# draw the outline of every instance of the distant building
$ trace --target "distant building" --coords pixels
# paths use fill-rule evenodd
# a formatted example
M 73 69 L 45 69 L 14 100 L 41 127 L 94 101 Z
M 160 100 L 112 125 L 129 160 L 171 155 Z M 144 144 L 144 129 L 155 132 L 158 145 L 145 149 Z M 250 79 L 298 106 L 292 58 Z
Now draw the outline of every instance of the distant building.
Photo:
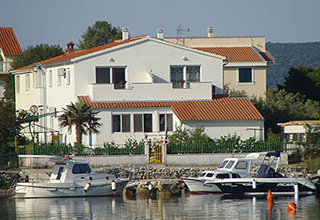
M 216 37 L 213 32 L 213 28 L 208 28 L 208 37 L 177 37 L 164 38 L 166 41 L 194 48 L 203 51 L 219 55 L 226 57 L 223 67 L 223 85 L 227 87 L 231 90 L 244 91 L 250 96 L 264 97 L 267 87 L 267 79 L 266 70 L 269 65 L 273 64 L 274 58 L 266 51 L 265 42 L 265 37 L 255 37 L 251 36 L 247 37 Z
M 73 42 L 68 42 L 68 50 L 65 54 L 24 67 L 14 71 L 16 87 L 16 109 L 29 111 L 31 106 L 37 106 L 40 114 L 59 112 L 71 102 L 83 101 L 97 111 L 102 123 L 99 134 L 89 134 L 83 137 L 83 144 L 94 146 L 100 146 L 105 142 L 124 143 L 129 139 L 142 140 L 147 136 L 152 139 L 164 137 L 172 132 L 180 125 L 189 128 L 204 127 L 206 133 L 212 138 L 219 138 L 224 135 L 235 134 L 239 135 L 244 139 L 254 136 L 258 139 L 264 139 L 264 119 L 248 98 L 230 98 L 223 94 L 223 66 L 225 57 L 211 53 L 164 41 L 159 31 L 157 39 L 147 36 L 134 37 L 130 38 L 127 29 L 123 29 L 123 39 L 112 43 L 86 50 L 73 50 Z M 75 128 L 70 131 L 60 127 L 57 119 L 53 115 L 39 119 L 35 128 L 39 142 L 51 142 L 51 134 L 60 134 L 62 142 L 71 143 L 75 142 Z
M 291 121 L 283 123 L 278 123 L 278 126 L 281 126 L 281 140 L 283 141 L 287 141 L 288 144 L 292 147 L 293 147 L 300 144 L 301 143 L 305 143 L 307 139 L 307 135 L 308 133 L 313 131 L 313 128 L 318 127 L 320 127 L 320 120 L 302 120 L 300 121 Z
M 6 74 L 12 69 L 11 65 L 15 57 L 22 54 L 22 51 L 17 39 L 14 33 L 13 28 L 9 27 L 0 27 L 0 97 L 3 97 L 4 88 L 5 84 L 4 79 Z

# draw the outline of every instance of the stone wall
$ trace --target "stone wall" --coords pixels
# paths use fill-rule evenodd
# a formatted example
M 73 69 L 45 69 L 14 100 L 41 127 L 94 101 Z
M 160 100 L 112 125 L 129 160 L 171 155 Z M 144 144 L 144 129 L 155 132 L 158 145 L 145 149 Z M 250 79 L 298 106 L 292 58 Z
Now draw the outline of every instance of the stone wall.
M 245 157 L 248 153 L 234 153 L 236 154 L 228 153 L 211 153 L 206 154 L 166 154 L 163 165 L 172 166 L 217 166 L 226 158 L 231 157 Z M 82 161 L 89 162 L 92 167 L 99 167 L 132 166 L 142 166 L 151 165 L 148 160 L 148 155 L 109 155 L 107 156 L 72 156 L 72 159 Z M 53 167 L 55 159 L 62 158 L 55 156 L 50 156 L 42 155 L 44 156 L 34 155 L 19 155 L 19 161 L 21 167 L 29 167 L 46 168 Z M 288 165 L 288 157 L 287 153 L 281 153 L 280 165 Z

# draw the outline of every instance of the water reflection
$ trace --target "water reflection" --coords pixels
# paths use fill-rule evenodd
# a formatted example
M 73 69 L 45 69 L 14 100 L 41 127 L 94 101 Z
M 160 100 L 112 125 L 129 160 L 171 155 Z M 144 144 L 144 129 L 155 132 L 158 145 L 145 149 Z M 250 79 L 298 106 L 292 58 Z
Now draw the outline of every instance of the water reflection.
M 320 206 L 319 199 L 315 196 L 301 197 L 298 201 L 296 214 L 288 215 L 288 202 L 294 202 L 294 197 L 289 197 L 275 198 L 272 205 L 268 204 L 268 200 L 259 198 L 242 199 L 238 198 L 225 198 L 220 195 L 191 195 L 187 194 L 180 197 L 173 197 L 165 194 L 156 199 L 145 197 L 138 197 L 134 199 L 123 197 L 103 197 L 81 198 L 21 199 L 16 199 L 0 198 L 0 219 L 7 219 L 11 218 L 24 219 L 232 219 L 286 219 L 289 217 L 296 219 L 320 219 Z

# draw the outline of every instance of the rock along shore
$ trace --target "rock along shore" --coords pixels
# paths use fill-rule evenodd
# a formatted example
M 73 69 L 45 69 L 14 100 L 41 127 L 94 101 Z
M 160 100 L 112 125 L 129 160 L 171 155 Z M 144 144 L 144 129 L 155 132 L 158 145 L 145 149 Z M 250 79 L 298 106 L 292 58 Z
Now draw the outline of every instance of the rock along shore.
M 102 167 L 94 170 L 98 172 L 105 172 L 113 174 L 118 178 L 131 179 L 125 190 L 126 196 L 134 196 L 138 194 L 147 194 L 150 196 L 156 196 L 158 192 L 163 192 L 168 193 L 171 195 L 178 195 L 187 189 L 182 179 L 184 177 L 198 177 L 203 170 L 214 169 L 217 167 L 167 167 L 163 165 L 154 165 L 156 166 L 134 167 Z M 0 172 L 0 188 L 8 190 L 14 181 L 23 182 L 30 180 L 45 182 L 49 180 L 49 174 L 50 170 L 46 169 L 23 169 L 19 172 Z M 285 173 L 289 176 L 302 176 L 310 178 L 314 177 L 315 175 L 310 174 L 308 169 L 303 166 L 285 166 L 280 168 L 280 173 Z M 254 171 L 258 168 L 254 166 L 253 171 Z

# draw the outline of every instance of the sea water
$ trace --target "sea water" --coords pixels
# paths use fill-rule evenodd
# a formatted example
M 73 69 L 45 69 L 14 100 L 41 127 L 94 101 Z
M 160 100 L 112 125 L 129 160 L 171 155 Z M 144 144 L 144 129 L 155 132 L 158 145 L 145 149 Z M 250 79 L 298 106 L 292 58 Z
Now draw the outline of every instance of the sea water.
M 279 197 L 274 199 L 271 204 L 266 198 L 248 198 L 244 199 L 234 198 L 226 198 L 221 195 L 215 194 L 200 195 L 184 194 L 184 195 L 175 197 L 169 196 L 155 199 L 149 198 L 126 198 L 125 196 L 111 197 L 69 198 L 15 199 L 11 199 L 7 197 L 0 197 L 0 219 L 102 219 L 195 219 L 199 220 L 206 219 L 287 219 L 320 219 L 320 204 L 319 197 L 315 196 L 309 196 L 296 198 L 292 197 Z M 297 209 L 295 213 L 288 211 L 288 204 L 295 201 Z

